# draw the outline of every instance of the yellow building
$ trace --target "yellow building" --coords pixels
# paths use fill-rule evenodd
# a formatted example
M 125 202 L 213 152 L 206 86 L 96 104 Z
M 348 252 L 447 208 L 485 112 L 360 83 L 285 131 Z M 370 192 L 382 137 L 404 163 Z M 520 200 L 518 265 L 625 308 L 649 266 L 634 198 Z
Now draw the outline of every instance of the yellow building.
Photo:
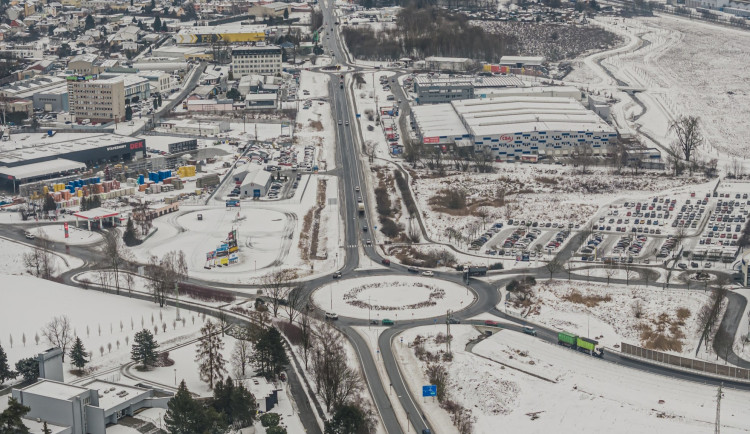
M 260 42 L 265 41 L 265 25 L 229 25 L 227 26 L 201 26 L 186 28 L 180 31 L 175 37 L 177 44 L 205 44 L 219 42 L 235 43 L 240 42 Z

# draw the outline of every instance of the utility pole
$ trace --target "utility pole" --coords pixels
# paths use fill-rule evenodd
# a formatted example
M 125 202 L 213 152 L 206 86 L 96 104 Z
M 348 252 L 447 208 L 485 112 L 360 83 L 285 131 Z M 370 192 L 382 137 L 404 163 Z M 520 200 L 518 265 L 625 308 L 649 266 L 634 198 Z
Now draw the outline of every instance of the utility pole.
M 178 282 L 175 282 L 175 287 L 176 307 L 176 320 L 180 320 L 179 303 L 179 292 L 178 288 L 179 284 Z
M 717 394 L 717 402 L 716 413 L 715 426 L 714 433 L 716 434 L 720 434 L 720 407 L 721 401 L 723 394 L 722 392 L 723 382 L 721 382 L 718 389 Z
M 447 354 L 451 354 L 451 337 L 450 328 L 451 310 L 449 309 L 447 310 L 446 319 L 446 326 L 447 330 L 446 339 L 446 352 Z

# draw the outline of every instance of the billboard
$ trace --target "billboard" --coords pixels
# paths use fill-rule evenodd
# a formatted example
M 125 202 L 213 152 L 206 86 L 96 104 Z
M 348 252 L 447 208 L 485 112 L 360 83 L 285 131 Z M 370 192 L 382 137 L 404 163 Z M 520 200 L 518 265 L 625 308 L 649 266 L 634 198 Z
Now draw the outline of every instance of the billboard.
M 432 137 L 424 137 L 423 139 L 423 143 L 426 144 L 435 144 L 439 143 L 439 137 L 434 137 L 434 136 Z

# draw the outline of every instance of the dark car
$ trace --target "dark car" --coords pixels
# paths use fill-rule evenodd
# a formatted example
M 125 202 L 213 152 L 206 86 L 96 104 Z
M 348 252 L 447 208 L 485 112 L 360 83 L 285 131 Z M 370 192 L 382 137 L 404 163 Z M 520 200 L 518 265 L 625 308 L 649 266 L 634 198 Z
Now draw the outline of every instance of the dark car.
M 366 232 L 368 231 L 368 227 L 366 226 L 362 226 L 362 231 Z
M 390 266 L 391 262 L 389 259 L 382 259 L 381 262 L 383 265 Z
M 459 324 L 461 323 L 460 320 L 452 317 L 451 317 L 446 321 L 450 324 Z
M 419 270 L 415 268 L 411 267 L 407 268 L 407 271 L 411 273 L 419 273 Z
M 334 279 L 339 278 L 343 275 L 342 274 L 340 271 L 334 272 L 332 276 Z

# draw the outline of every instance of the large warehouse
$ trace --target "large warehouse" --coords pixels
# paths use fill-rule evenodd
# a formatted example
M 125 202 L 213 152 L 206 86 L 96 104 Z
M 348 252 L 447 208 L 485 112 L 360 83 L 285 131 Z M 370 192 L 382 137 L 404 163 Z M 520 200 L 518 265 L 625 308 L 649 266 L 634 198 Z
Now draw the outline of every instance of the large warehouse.
M 558 97 L 504 96 L 482 99 L 459 100 L 437 106 L 421 106 L 412 108 L 412 118 L 419 136 L 423 143 L 440 144 L 454 143 L 458 140 L 470 139 L 477 149 L 488 148 L 498 160 L 520 159 L 525 155 L 566 156 L 582 144 L 590 145 L 594 155 L 605 154 L 608 142 L 617 137 L 616 130 L 575 99 Z
M 27 133 L 13 134 L 6 140 L 0 141 L 0 182 L 5 183 L 0 186 L 12 189 L 18 184 L 45 178 L 80 169 L 86 166 L 94 166 L 108 162 L 127 161 L 145 158 L 145 139 L 134 138 L 110 133 L 50 133 Z
M 266 36 L 266 25 L 227 25 L 225 26 L 204 26 L 186 27 L 182 29 L 175 36 L 176 44 L 206 44 L 218 42 L 236 43 L 239 42 L 257 42 L 264 41 Z

